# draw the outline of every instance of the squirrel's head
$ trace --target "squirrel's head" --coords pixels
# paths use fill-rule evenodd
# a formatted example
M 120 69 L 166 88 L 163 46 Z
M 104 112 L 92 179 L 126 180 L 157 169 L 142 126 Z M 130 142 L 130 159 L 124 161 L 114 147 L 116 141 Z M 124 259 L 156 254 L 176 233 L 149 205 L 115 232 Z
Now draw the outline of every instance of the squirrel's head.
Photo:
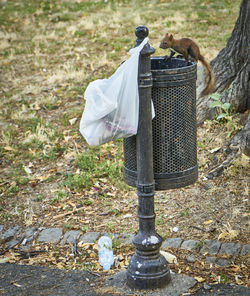
M 173 35 L 171 34 L 166 33 L 165 37 L 162 39 L 159 47 L 163 49 L 170 48 L 172 44 L 173 39 Z

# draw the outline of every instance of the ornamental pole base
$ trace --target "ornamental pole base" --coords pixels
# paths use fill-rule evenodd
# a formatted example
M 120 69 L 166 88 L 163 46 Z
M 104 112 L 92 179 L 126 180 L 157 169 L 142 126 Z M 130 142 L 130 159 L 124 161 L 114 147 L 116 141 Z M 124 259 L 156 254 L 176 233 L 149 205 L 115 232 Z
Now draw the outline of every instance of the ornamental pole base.
M 146 258 L 139 255 L 138 254 L 134 254 L 131 259 L 127 272 L 127 283 L 130 288 L 139 289 L 149 289 L 162 288 L 166 286 L 171 280 L 170 273 L 166 260 L 162 255 L 158 253 L 158 254 L 150 258 Z

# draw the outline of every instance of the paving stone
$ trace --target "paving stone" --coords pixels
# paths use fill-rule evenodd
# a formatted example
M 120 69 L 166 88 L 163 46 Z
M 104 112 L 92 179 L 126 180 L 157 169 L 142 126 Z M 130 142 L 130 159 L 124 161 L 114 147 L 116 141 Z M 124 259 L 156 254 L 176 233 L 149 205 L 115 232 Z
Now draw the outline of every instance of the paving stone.
M 192 256 L 187 256 L 187 259 L 186 257 L 187 262 L 192 263 L 196 262 L 195 261 L 195 258 Z
M 16 245 L 19 241 L 15 239 L 13 239 L 11 240 L 6 243 L 6 246 L 11 248 Z
M 80 237 L 79 242 L 80 243 L 94 243 L 96 240 L 97 242 L 97 240 L 101 234 L 98 232 L 88 232 L 86 233 Z
M 207 256 L 206 259 L 207 262 L 211 263 L 215 263 L 216 261 L 216 257 L 211 256 Z
M 26 244 L 31 242 L 38 236 L 40 231 L 36 229 L 38 228 L 35 227 L 30 227 L 32 228 L 27 228 L 24 234 L 25 237 L 22 243 L 22 245 L 26 245 Z
M 66 243 L 71 243 L 72 245 L 79 236 L 80 235 L 80 231 L 74 230 L 70 230 L 72 231 L 67 231 L 64 235 L 64 236 L 60 244 L 63 245 Z
M 1 234 L 0 235 L 0 240 L 2 240 L 6 242 L 12 239 L 12 237 L 13 239 L 15 235 L 18 234 L 21 229 L 19 225 L 17 225 L 8 229 L 4 232 Z
M 123 244 L 126 245 L 133 245 L 133 239 L 135 235 L 133 234 L 125 233 L 117 237 L 118 241 Z
M 211 289 L 206 289 L 203 287 L 202 287 L 192 295 L 195 296 L 249 296 L 250 294 L 250 289 L 246 287 L 237 285 L 227 284 L 214 284 L 216 285 L 211 285 Z
M 26 229 L 24 235 L 26 238 L 29 237 L 33 236 L 37 229 L 35 228 L 37 227 L 30 227 Z
M 0 232 L 2 232 L 4 228 L 4 226 L 2 225 L 0 225 Z
M 179 248 L 182 242 L 182 239 L 180 238 L 170 238 L 166 240 L 165 240 L 162 245 L 163 250 L 165 247 L 166 249 L 169 248 Z
M 228 255 L 237 256 L 239 253 L 241 248 L 241 244 L 239 243 L 225 243 L 221 245 L 221 248 L 219 254 L 224 254 Z
M 216 262 L 217 265 L 221 267 L 229 266 L 231 263 L 229 260 L 223 258 L 219 258 Z
M 242 248 L 241 254 L 242 256 L 247 255 L 249 255 L 250 253 L 250 244 L 246 244 L 248 245 L 244 245 Z
M 57 242 L 61 239 L 62 233 L 62 229 L 58 228 L 48 228 L 43 230 L 42 230 L 38 237 L 38 242 L 42 242 L 53 243 Z
M 200 241 L 196 240 L 187 240 L 183 242 L 181 246 L 181 249 L 197 251 L 199 248 Z
M 210 255 L 216 255 L 218 252 L 221 245 L 221 243 L 215 240 L 205 240 L 204 243 L 205 243 L 203 247 L 201 248 L 200 252 L 201 254 L 208 253 Z
M 100 237 L 104 236 L 108 236 L 109 237 L 113 240 L 114 239 L 118 239 L 119 235 L 120 234 L 115 234 L 106 232 L 102 232 L 101 234 L 100 232 Z

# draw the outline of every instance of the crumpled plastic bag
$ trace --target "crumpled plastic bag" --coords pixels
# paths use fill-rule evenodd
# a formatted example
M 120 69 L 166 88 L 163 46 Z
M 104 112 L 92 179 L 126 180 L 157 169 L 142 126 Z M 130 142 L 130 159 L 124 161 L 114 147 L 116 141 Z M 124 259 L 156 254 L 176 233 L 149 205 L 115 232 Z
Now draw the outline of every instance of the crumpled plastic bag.
M 132 48 L 129 52 L 131 57 L 123 63 L 110 78 L 101 80 L 99 79 L 90 83 L 87 88 L 84 95 L 86 102 L 84 111 L 80 123 L 80 132 L 86 140 L 89 145 L 94 146 L 103 144 L 122 137 L 128 137 L 137 133 L 139 110 L 138 76 L 138 65 L 140 52 L 148 41 L 146 37 L 138 47 Z

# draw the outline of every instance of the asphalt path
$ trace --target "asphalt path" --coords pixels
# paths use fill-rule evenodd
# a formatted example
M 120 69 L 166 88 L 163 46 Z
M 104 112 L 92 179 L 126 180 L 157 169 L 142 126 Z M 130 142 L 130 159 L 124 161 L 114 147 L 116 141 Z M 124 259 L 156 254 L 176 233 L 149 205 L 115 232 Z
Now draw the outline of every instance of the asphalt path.
M 61 270 L 38 266 L 11 264 L 6 263 L 4 264 L 0 264 L 0 295 L 13 296 L 84 296 L 107 296 L 120 295 L 115 291 L 109 290 L 104 284 L 105 279 L 102 275 L 86 271 L 72 270 Z M 193 296 L 250 296 L 250 290 L 242 286 L 238 286 L 219 284 L 213 286 L 209 289 L 202 288 L 194 293 Z M 132 294 L 121 293 L 122 296 L 129 295 L 136 295 L 136 292 Z

